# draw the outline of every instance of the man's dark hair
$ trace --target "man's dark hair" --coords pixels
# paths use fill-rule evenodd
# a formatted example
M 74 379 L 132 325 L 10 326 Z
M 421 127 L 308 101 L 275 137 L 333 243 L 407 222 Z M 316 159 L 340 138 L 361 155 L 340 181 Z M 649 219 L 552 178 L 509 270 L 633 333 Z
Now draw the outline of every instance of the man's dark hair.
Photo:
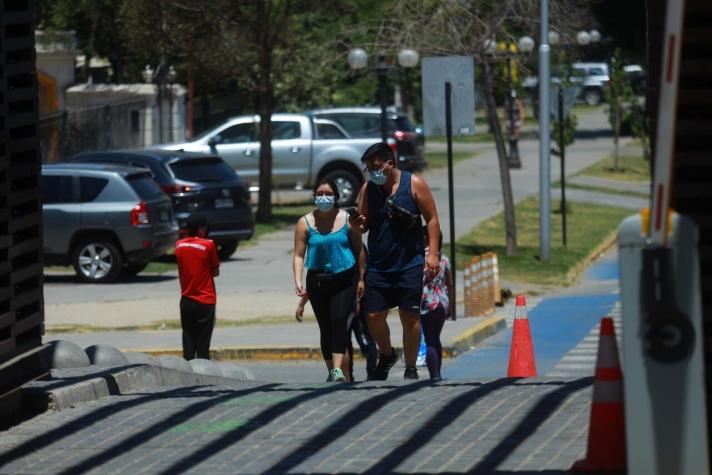
M 361 161 L 364 163 L 368 160 L 375 158 L 381 158 L 385 162 L 389 160 L 395 161 L 395 157 L 393 151 L 387 143 L 383 142 L 378 142 L 368 147 L 361 157 Z
M 197 236 L 200 228 L 207 228 L 207 219 L 203 214 L 199 213 L 194 213 L 189 216 L 186 222 L 187 230 L 189 236 L 193 237 Z

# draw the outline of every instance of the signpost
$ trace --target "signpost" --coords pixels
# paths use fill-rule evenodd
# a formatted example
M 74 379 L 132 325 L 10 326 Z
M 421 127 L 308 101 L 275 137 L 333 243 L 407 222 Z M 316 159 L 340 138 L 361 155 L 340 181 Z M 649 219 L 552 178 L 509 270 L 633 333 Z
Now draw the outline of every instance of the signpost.
M 475 130 L 474 111 L 475 107 L 474 92 L 474 62 L 472 57 L 459 56 L 449 57 L 429 57 L 422 60 L 423 111 L 425 134 L 429 136 L 446 134 L 447 140 L 449 220 L 450 240 L 450 257 L 453 274 L 452 290 L 453 300 L 456 300 L 456 245 L 454 206 L 454 190 L 452 144 L 453 128 L 456 135 L 473 135 Z

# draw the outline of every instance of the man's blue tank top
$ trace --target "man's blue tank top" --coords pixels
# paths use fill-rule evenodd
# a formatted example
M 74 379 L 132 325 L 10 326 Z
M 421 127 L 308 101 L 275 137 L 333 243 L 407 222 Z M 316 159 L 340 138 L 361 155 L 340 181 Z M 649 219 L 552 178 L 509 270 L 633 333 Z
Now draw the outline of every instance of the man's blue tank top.
M 348 221 L 345 218 L 343 226 L 336 231 L 326 234 L 322 234 L 312 227 L 304 216 L 308 228 L 307 235 L 307 253 L 305 267 L 312 270 L 316 270 L 331 274 L 336 274 L 354 267 L 355 259 L 350 245 Z M 342 213 L 336 217 L 340 218 Z
M 368 257 L 367 268 L 369 272 L 398 272 L 418 266 L 424 266 L 424 240 L 421 225 L 407 230 L 397 222 L 390 222 L 385 202 L 388 197 L 381 186 L 368 181 L 366 190 L 369 231 L 368 236 Z M 421 215 L 412 193 L 410 172 L 402 171 L 398 188 L 392 199 L 394 203 L 416 214 Z

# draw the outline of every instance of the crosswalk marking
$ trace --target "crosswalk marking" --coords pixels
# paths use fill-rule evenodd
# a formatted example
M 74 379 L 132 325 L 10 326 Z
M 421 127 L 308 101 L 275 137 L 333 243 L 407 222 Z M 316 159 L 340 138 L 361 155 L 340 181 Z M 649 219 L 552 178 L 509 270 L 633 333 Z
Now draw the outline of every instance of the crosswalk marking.
M 595 368 L 599 335 L 599 325 L 596 325 L 581 341 L 577 346 L 571 349 L 547 375 L 549 377 L 578 377 L 591 376 L 595 373 Z M 622 332 L 622 326 L 620 302 L 617 302 L 608 314 L 614 321 L 614 325 L 619 347 L 621 342 Z

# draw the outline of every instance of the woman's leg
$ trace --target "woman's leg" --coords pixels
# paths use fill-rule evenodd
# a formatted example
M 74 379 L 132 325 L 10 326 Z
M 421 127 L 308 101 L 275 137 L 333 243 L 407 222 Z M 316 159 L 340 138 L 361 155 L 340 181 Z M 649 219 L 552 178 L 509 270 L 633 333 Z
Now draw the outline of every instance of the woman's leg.
M 308 273 L 307 278 L 307 291 L 309 294 L 309 300 L 315 315 L 318 325 L 320 333 L 320 344 L 322 355 L 328 370 L 334 369 L 333 358 L 331 348 L 331 335 L 332 331 L 330 317 L 330 294 L 325 292 L 320 292 L 313 283 Z
M 341 287 L 332 295 L 330 300 L 331 340 L 331 349 L 334 362 L 334 367 L 341 367 L 345 375 L 348 371 L 348 366 L 344 367 L 344 354 L 347 348 L 347 340 L 349 336 L 349 326 L 353 317 L 353 304 L 355 300 L 356 280 L 355 272 L 349 276 L 345 287 Z
M 422 326 L 427 349 L 426 356 L 426 362 L 431 379 L 441 378 L 440 371 L 442 359 L 442 346 L 440 340 L 440 333 L 444 324 L 445 314 L 444 310 L 440 306 L 438 308 L 422 316 Z

